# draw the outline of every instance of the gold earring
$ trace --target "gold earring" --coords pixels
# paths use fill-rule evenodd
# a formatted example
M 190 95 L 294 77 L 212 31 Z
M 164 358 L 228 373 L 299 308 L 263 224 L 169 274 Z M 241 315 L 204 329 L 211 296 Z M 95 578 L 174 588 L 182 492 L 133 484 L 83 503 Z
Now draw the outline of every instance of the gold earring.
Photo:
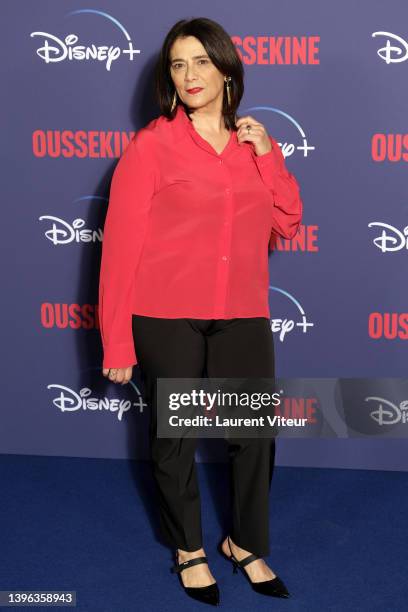
M 230 77 L 225 77 L 225 79 L 227 90 L 227 94 L 228 106 L 231 106 L 231 100 L 230 85 L 231 77 L 229 76 Z
M 174 108 L 175 108 L 177 100 L 177 93 L 175 90 L 173 99 L 172 103 L 171 110 L 172 112 Z

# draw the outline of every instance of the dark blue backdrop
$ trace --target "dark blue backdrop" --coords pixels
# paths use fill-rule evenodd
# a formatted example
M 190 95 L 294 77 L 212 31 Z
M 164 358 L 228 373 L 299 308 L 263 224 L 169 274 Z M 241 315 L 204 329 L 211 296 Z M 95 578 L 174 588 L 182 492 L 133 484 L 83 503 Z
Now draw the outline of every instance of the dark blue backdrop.
M 132 384 L 122 387 L 110 384 L 101 375 L 102 350 L 97 323 L 97 291 L 102 233 L 111 173 L 129 137 L 158 114 L 152 91 L 154 60 L 165 34 L 177 19 L 204 16 L 220 22 L 228 30 L 244 61 L 246 90 L 239 112 L 255 115 L 282 146 L 288 168 L 299 180 L 304 206 L 303 226 L 297 240 L 279 242 L 270 256 L 270 304 L 279 377 L 347 377 L 372 379 L 378 398 L 398 404 L 406 399 L 386 385 L 378 390 L 375 380 L 406 376 L 407 300 L 406 290 L 407 222 L 406 171 L 408 136 L 406 128 L 408 7 L 404 0 L 330 3 L 323 0 L 301 0 L 222 3 L 208 2 L 137 3 L 121 0 L 92 3 L 8 0 L 2 3 L 2 110 L 3 228 L 2 237 L 4 288 L 2 303 L 3 389 L 0 435 L 0 452 L 11 453 L 100 457 L 146 457 L 146 410 L 141 400 L 138 367 Z M 277 465 L 407 469 L 405 438 L 389 439 L 386 425 L 373 439 L 282 440 L 278 446 Z M 221 444 L 200 447 L 199 459 L 210 460 L 224 457 Z M 83 50 L 92 57 L 80 59 Z

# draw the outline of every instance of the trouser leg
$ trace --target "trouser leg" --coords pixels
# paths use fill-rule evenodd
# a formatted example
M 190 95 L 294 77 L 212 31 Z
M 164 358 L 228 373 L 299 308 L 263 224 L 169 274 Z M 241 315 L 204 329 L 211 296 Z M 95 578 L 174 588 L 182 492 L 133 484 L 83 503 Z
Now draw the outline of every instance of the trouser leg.
M 269 495 L 275 460 L 275 437 L 263 438 L 232 438 L 227 438 L 232 490 L 232 526 L 230 532 L 232 540 L 242 548 L 260 556 L 266 556 L 270 553 L 269 540 Z M 227 377 L 232 378 L 254 378 L 261 377 L 273 379 L 275 374 L 273 337 L 268 319 L 260 317 L 249 319 L 218 320 L 208 337 L 207 370 L 209 378 Z
M 150 411 L 149 437 L 154 479 L 157 485 L 159 517 L 163 535 L 170 547 L 193 551 L 202 548 L 201 506 L 195 459 L 196 438 L 157 438 L 157 413 L 161 408 L 157 401 L 157 378 L 202 378 L 205 361 L 205 337 L 186 319 L 166 319 L 133 315 L 133 335 L 141 374 Z

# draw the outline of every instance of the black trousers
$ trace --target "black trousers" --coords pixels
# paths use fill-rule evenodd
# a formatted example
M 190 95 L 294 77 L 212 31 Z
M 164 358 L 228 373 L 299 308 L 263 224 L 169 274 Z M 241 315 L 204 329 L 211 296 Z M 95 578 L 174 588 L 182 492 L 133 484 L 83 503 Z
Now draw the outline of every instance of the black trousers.
M 133 337 L 147 402 L 150 407 L 150 444 L 153 472 L 158 489 L 159 514 L 163 536 L 170 546 L 193 552 L 202 547 L 201 506 L 195 461 L 196 439 L 187 437 L 175 439 L 157 438 L 157 400 L 156 378 L 203 378 L 205 370 L 209 378 L 274 377 L 274 345 L 269 319 L 264 317 L 221 319 L 160 318 L 134 314 L 132 318 Z M 227 438 L 232 484 L 232 522 L 229 535 L 238 546 L 260 556 L 267 556 L 269 552 L 269 495 L 275 459 L 275 438 Z

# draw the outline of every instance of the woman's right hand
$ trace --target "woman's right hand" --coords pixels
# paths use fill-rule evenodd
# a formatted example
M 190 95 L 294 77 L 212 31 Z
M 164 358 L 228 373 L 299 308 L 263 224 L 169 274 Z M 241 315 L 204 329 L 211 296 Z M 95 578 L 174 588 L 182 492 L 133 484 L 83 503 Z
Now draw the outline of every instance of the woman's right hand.
M 131 380 L 132 376 L 133 366 L 130 366 L 126 368 L 107 368 L 102 370 L 103 376 L 108 377 L 111 382 L 117 383 L 121 383 L 122 385 L 126 384 Z

